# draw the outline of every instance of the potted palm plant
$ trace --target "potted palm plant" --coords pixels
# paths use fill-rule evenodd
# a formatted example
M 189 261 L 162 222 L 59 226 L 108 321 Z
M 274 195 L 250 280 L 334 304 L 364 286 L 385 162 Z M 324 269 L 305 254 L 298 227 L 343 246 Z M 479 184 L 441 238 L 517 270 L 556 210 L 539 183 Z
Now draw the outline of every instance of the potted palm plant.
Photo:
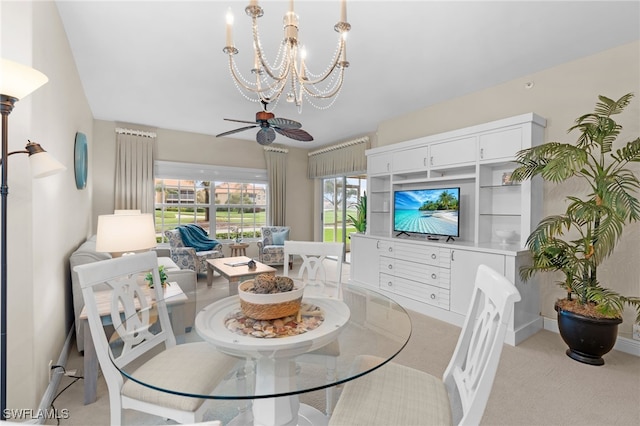
M 356 213 L 355 216 L 350 214 L 347 216 L 356 229 L 357 233 L 358 232 L 364 233 L 366 229 L 366 221 L 367 199 L 366 190 L 354 205 L 356 209 Z
M 526 244 L 532 255 L 532 263 L 519 271 L 525 281 L 538 272 L 560 271 L 563 278 L 558 284 L 566 290 L 567 296 L 555 303 L 560 334 L 569 347 L 566 354 L 578 361 L 594 365 L 604 365 L 602 356 L 611 350 L 616 341 L 618 324 L 622 323 L 622 312 L 626 304 L 637 310 L 636 321 L 640 321 L 640 298 L 622 295 L 604 285 L 598 280 L 597 267 L 613 253 L 626 224 L 640 220 L 640 203 L 637 198 L 640 184 L 637 174 L 628 168 L 630 162 L 640 162 L 640 137 L 615 150 L 614 145 L 622 128 L 613 118 L 628 106 L 634 94 L 629 93 L 614 101 L 601 95 L 593 112 L 580 116 L 569 130 L 580 132 L 576 144 L 552 142 L 520 151 L 517 155 L 518 168 L 512 173 L 512 180 L 520 181 L 540 176 L 546 181 L 559 183 L 572 179 L 579 179 L 586 183 L 588 190 L 585 196 L 568 195 L 566 212 L 543 218 L 528 238 Z

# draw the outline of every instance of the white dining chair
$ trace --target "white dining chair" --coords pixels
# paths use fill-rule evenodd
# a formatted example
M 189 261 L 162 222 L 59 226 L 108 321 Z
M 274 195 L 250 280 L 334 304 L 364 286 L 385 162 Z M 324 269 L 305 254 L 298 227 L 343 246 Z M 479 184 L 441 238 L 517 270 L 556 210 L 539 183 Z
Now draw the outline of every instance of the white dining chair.
M 123 423 L 123 409 L 132 409 L 152 414 L 186 424 L 200 423 L 212 400 L 186 397 L 154 389 L 124 378 L 119 368 L 124 368 L 129 365 L 138 365 L 132 376 L 143 382 L 152 382 L 158 387 L 184 393 L 210 394 L 225 375 L 231 372 L 238 360 L 219 352 L 206 342 L 191 343 L 176 345 L 166 305 L 158 302 L 152 310 L 149 296 L 140 285 L 140 275 L 152 271 L 153 283 L 160 283 L 155 251 L 76 266 L 74 269 L 78 276 L 87 311 L 88 321 L 98 360 L 107 384 L 110 403 L 110 424 L 117 425 Z M 122 341 L 116 349 L 108 334 L 98 310 L 95 294 L 101 291 L 112 292 L 110 320 Z M 155 285 L 153 290 L 155 299 L 161 301 L 163 297 L 162 285 Z M 157 315 L 157 323 L 153 322 L 153 310 Z
M 330 426 L 379 425 L 479 425 L 491 391 L 499 362 L 509 319 L 512 314 L 515 302 L 520 301 L 520 294 L 514 285 L 503 276 L 485 265 L 480 265 L 477 272 L 471 303 L 456 347 L 442 380 L 416 369 L 390 362 L 372 372 L 346 383 L 329 422 Z M 353 368 L 357 371 L 364 371 L 385 361 L 371 356 L 361 356 L 356 359 Z
M 328 242 L 296 241 L 285 241 L 284 246 L 285 258 L 293 259 L 294 264 L 297 257 L 301 258 L 302 263 L 295 278 L 305 282 L 309 290 L 305 289 L 305 294 L 321 295 L 340 298 L 342 297 L 342 270 L 344 255 L 344 243 Z M 331 268 L 336 274 L 329 277 L 326 262 L 335 262 L 335 268 Z M 291 266 L 285 262 L 283 274 L 289 277 Z
M 342 268 L 344 256 L 344 243 L 296 241 L 285 241 L 284 247 L 285 259 L 292 259 L 301 258 L 302 262 L 296 278 L 305 282 L 305 295 L 324 296 L 342 298 Z M 328 383 L 335 382 L 336 376 L 337 358 L 340 354 L 339 342 L 335 340 L 316 350 L 303 355 L 300 359 L 305 361 L 325 364 L 326 378 Z M 335 402 L 335 387 L 331 386 L 325 389 L 325 412 L 326 416 L 331 416 Z M 335 257 L 335 276 L 328 277 L 327 266 L 326 262 L 334 262 Z M 284 270 L 284 276 L 289 276 L 289 266 L 285 261 Z

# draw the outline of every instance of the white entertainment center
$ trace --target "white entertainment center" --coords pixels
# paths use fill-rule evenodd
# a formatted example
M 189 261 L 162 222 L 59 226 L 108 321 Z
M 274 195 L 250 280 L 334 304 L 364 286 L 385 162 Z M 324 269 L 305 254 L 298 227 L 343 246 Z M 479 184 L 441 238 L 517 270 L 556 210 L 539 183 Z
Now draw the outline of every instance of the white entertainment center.
M 513 161 L 517 151 L 543 143 L 546 120 L 532 113 L 528 113 L 488 123 L 368 150 L 368 205 L 366 234 L 351 234 L 351 282 L 375 288 L 394 299 L 406 308 L 461 326 L 469 304 L 477 266 L 484 263 L 502 273 L 516 285 L 522 296 L 510 320 L 506 343 L 516 345 L 543 327 L 539 309 L 539 290 L 535 279 L 524 283 L 519 278 L 519 268 L 531 259 L 525 247 L 526 238 L 542 217 L 542 182 L 536 179 L 515 184 L 510 181 L 510 173 L 517 166 Z M 394 230 L 394 191 L 438 188 L 459 187 L 459 236 L 451 241 L 445 237 L 434 241 L 421 234 L 399 235 Z

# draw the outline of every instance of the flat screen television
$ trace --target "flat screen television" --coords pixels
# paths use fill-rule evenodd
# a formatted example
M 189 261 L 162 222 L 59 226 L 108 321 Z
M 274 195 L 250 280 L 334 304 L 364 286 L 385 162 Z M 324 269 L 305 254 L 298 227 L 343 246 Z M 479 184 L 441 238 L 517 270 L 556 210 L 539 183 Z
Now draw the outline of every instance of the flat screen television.
M 394 208 L 393 212 L 394 226 L 394 231 L 399 234 L 395 235 L 425 234 L 435 239 L 442 235 L 448 239 L 459 236 L 460 187 L 443 187 L 440 188 L 401 190 L 394 192 Z

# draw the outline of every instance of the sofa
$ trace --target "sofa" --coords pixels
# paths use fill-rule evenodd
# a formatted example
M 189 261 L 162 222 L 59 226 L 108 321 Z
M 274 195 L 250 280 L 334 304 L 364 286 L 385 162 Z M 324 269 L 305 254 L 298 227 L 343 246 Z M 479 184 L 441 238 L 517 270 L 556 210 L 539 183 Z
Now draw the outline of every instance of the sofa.
M 83 326 L 84 322 L 79 320 L 79 316 L 84 306 L 84 301 L 77 275 L 74 270 L 75 266 L 104 260 L 111 259 L 111 254 L 96 251 L 96 237 L 94 234 L 78 247 L 69 257 L 69 262 L 71 274 L 73 302 L 77 347 L 79 352 L 84 352 L 84 333 Z M 195 319 L 196 307 L 196 294 L 197 276 L 195 272 L 189 269 L 181 270 L 169 257 L 158 257 L 158 266 L 164 266 L 169 282 L 176 282 L 187 296 L 188 300 L 185 303 L 185 325 L 188 330 L 192 327 Z M 141 278 L 141 282 L 145 279 Z

